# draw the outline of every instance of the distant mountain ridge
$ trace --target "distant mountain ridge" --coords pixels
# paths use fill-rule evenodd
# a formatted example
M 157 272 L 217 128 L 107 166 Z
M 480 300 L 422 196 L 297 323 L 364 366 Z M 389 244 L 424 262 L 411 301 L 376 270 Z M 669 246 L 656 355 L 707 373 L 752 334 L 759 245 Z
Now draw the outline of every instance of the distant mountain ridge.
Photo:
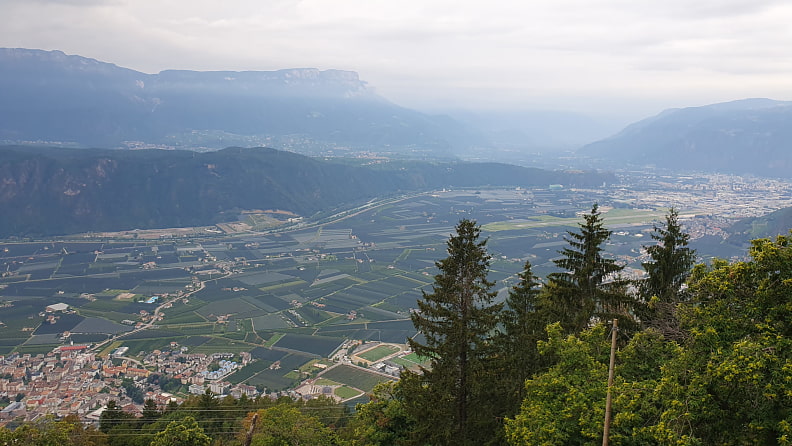
M 281 209 L 309 217 L 319 211 L 387 195 L 452 187 L 507 186 L 545 186 L 552 184 L 592 186 L 615 181 L 614 175 L 577 172 L 556 172 L 496 163 L 433 162 L 405 161 L 367 167 L 307 157 L 293 153 L 264 148 L 250 149 L 232 148 L 209 152 L 167 150 L 134 150 L 72 149 L 11 146 L 0 148 L 0 237 L 15 235 L 55 235 L 81 232 L 208 225 L 236 219 L 242 210 L 261 209 Z
M 641 166 L 652 165 L 663 168 L 783 177 L 792 177 L 792 102 L 776 101 L 768 99 L 747 99 L 705 106 L 667 110 L 656 116 L 634 123 L 612 137 L 586 145 L 577 152 L 582 155 L 625 165 Z
M 457 122 L 447 118 L 430 116 L 392 104 L 375 93 L 355 72 L 307 68 L 272 71 L 223 71 L 207 72 L 168 70 L 155 74 L 147 74 L 108 63 L 55 51 L 0 48 L 0 140 L 8 144 L 28 141 L 59 142 L 87 147 L 111 147 L 152 144 L 179 147 L 201 146 L 220 148 L 235 144 L 264 145 L 320 151 L 324 148 L 343 146 L 398 150 L 419 148 L 442 154 L 455 145 L 476 143 L 478 136 Z

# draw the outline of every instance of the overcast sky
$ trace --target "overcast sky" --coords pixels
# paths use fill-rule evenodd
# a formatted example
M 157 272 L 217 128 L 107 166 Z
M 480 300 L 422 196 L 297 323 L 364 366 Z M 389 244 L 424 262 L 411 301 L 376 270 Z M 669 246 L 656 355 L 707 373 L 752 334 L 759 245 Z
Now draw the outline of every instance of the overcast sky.
M 490 107 L 521 109 L 549 109 L 632 114 L 639 119 L 667 108 L 698 105 L 750 97 L 792 100 L 792 1 L 783 0 L 302 0 L 0 0 L 0 46 L 62 50 L 150 73 L 166 69 L 220 70 L 271 70 L 299 67 L 356 70 L 378 93 L 401 105 L 426 110 Z

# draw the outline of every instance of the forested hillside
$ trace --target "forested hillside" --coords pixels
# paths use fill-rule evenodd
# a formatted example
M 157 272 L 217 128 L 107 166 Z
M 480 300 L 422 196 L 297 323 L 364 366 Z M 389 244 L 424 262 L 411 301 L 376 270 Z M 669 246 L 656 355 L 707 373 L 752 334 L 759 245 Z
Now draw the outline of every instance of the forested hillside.
M 785 235 L 792 226 L 792 208 L 783 208 L 762 216 L 744 219 L 737 222 L 728 229 L 729 236 L 728 242 L 736 245 L 743 244 L 748 244 L 752 239 L 761 238 L 773 238 L 778 235 Z
M 566 185 L 597 185 L 614 180 L 610 174 L 551 171 L 491 163 L 462 163 L 396 162 L 367 166 L 324 160 L 266 148 L 248 149 L 232 148 L 214 152 L 198 153 L 192 151 L 69 149 L 22 147 L 0 147 L 0 209 L 4 216 L 0 224 L 0 236 L 65 234 L 79 232 L 209 225 L 223 221 L 236 220 L 241 210 L 280 209 L 307 217 L 317 212 L 378 197 L 450 187 Z

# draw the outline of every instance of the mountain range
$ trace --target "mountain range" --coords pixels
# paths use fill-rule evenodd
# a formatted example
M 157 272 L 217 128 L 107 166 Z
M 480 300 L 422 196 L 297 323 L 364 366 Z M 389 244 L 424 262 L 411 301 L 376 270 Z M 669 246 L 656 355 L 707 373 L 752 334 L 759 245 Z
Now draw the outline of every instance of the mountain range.
M 704 171 L 782 177 L 792 177 L 792 103 L 758 98 L 667 111 L 630 125 L 614 135 L 589 144 L 584 143 L 604 136 L 611 126 L 580 114 L 553 112 L 463 112 L 432 115 L 401 107 L 381 97 L 353 71 L 304 68 L 273 71 L 219 71 L 207 72 L 170 70 L 149 74 L 58 51 L 0 48 L 0 144 L 29 144 L 111 148 L 169 148 L 197 150 L 214 150 L 231 146 L 267 146 L 311 155 L 371 151 L 409 158 L 453 159 L 458 158 L 528 163 L 526 154 L 578 148 L 579 165 L 618 168 L 652 167 L 680 171 Z M 565 157 L 565 166 L 576 162 Z
M 792 103 L 765 99 L 747 99 L 705 106 L 666 110 L 656 116 L 634 123 L 612 137 L 586 145 L 577 152 L 581 155 L 609 161 L 611 165 L 639 167 L 651 166 L 682 171 L 701 171 L 781 177 L 789 178 L 792 174 Z
M 306 68 L 274 71 L 226 71 L 204 72 L 171 70 L 148 74 L 91 59 L 55 51 L 0 48 L 0 141 L 10 144 L 35 142 L 87 147 L 142 147 L 154 145 L 176 148 L 222 148 L 234 145 L 263 145 L 309 152 L 341 147 L 414 152 L 423 151 L 442 156 L 451 148 L 479 142 L 482 138 L 457 121 L 443 116 L 432 116 L 398 106 L 377 95 L 355 72 Z
M 159 147 L 214 150 L 230 146 L 268 146 L 307 154 L 336 153 L 346 150 L 387 152 L 399 156 L 449 159 L 459 156 L 478 159 L 522 161 L 519 152 L 580 147 L 577 155 L 613 167 L 646 167 L 790 177 L 792 173 L 792 102 L 756 99 L 670 110 L 628 126 L 614 135 L 589 144 L 584 143 L 604 136 L 609 126 L 583 115 L 555 112 L 447 112 L 454 115 L 431 115 L 401 107 L 381 97 L 355 72 L 306 68 L 271 71 L 217 71 L 209 72 L 170 70 L 148 74 L 87 58 L 55 51 L 0 48 L 0 143 L 116 148 Z

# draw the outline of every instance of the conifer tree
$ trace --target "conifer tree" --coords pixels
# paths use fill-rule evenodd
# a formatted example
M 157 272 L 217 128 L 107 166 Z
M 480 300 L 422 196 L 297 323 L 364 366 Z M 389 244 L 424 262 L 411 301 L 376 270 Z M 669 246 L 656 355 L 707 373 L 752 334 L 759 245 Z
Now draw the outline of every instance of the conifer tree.
M 592 317 L 608 320 L 615 316 L 629 317 L 631 301 L 625 291 L 627 283 L 616 276 L 624 269 L 616 261 L 603 255 L 604 245 L 613 233 L 605 227 L 596 202 L 592 207 L 591 212 L 583 215 L 584 223 L 579 224 L 580 232 L 567 231 L 568 237 L 564 237 L 570 246 L 559 251 L 562 257 L 553 261 L 555 265 L 565 270 L 549 274 L 547 290 L 548 306 L 552 319 L 559 322 L 566 333 L 577 333 L 589 326 Z M 624 329 L 630 324 L 620 324 Z
M 143 407 L 141 419 L 142 424 L 148 424 L 156 422 L 160 418 L 161 414 L 159 410 L 155 401 L 151 399 L 146 399 Z
M 456 227 L 456 235 L 451 236 L 447 243 L 448 257 L 435 263 L 440 272 L 436 276 L 431 292 L 423 292 L 423 298 L 418 303 L 418 310 L 412 314 L 412 321 L 425 340 L 410 339 L 409 343 L 415 353 L 430 360 L 430 368 L 422 368 L 420 374 L 405 372 L 402 377 L 406 411 L 416 420 L 415 441 L 419 444 L 483 444 L 492 438 L 497 422 L 494 416 L 481 409 L 483 400 L 490 396 L 482 380 L 489 360 L 493 353 L 492 338 L 502 304 L 492 304 L 496 292 L 490 291 L 494 284 L 486 279 L 491 257 L 485 249 L 486 240 L 479 240 L 480 228 L 473 220 L 462 220 Z
M 526 261 L 523 272 L 518 274 L 520 281 L 510 290 L 500 317 L 502 332 L 499 338 L 499 377 L 491 384 L 501 389 L 501 397 L 498 402 L 504 416 L 513 416 L 519 408 L 525 393 L 525 380 L 543 368 L 546 361 L 538 352 L 537 341 L 545 338 L 545 327 L 548 321 L 540 303 L 540 281 L 533 273 L 531 263 Z
M 131 416 L 122 410 L 115 400 L 109 400 L 105 409 L 101 414 L 100 419 L 100 430 L 106 433 L 112 429 L 130 420 Z
M 642 299 L 645 304 L 640 313 L 643 324 L 648 327 L 657 328 L 667 336 L 676 337 L 679 332 L 674 312 L 677 304 L 685 299 L 682 293 L 682 286 L 690 274 L 696 258 L 695 250 L 688 248 L 689 235 L 683 231 L 678 220 L 678 211 L 672 207 L 666 217 L 665 224 L 661 227 L 655 226 L 651 236 L 657 243 L 651 246 L 643 246 L 650 260 L 641 264 L 648 275 L 640 282 L 639 287 Z

